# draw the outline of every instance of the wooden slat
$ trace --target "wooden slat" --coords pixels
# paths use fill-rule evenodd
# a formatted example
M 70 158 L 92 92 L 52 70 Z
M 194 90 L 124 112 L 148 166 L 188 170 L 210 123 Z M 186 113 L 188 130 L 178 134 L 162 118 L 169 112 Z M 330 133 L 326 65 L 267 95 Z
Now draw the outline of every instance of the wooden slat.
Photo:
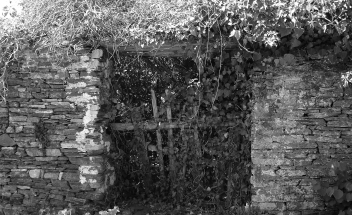
M 169 128 L 168 131 L 168 138 L 169 156 L 169 165 L 170 173 L 171 185 L 173 185 L 173 182 L 176 176 L 176 170 L 174 152 L 174 147 L 173 132 L 172 128 Z M 172 116 L 170 104 L 168 102 L 166 110 L 167 112 L 167 118 L 170 124 L 171 122 L 172 124 Z M 169 90 L 165 90 L 166 95 L 168 98 L 170 93 Z
M 157 142 L 157 146 L 159 159 L 160 173 L 161 178 L 164 178 L 165 174 L 164 173 L 164 165 L 162 147 L 162 138 L 160 130 L 160 128 L 157 128 L 156 130 Z M 154 90 L 151 90 L 152 100 L 153 112 L 154 118 L 156 122 L 157 124 L 159 120 L 158 115 L 158 111 L 157 102 Z
M 207 47 L 206 52 L 211 53 L 209 52 L 214 52 L 219 51 L 219 48 L 214 49 L 215 43 L 204 43 L 200 44 L 198 40 L 193 42 L 179 42 L 175 43 L 167 42 L 160 44 L 161 43 L 155 44 L 155 43 L 143 46 L 138 45 L 122 46 L 118 46 L 113 43 L 101 43 L 101 45 L 111 52 L 116 52 L 122 55 L 141 55 L 145 56 L 168 57 L 190 57 L 192 52 L 197 52 L 198 46 Z M 237 42 L 225 41 L 222 46 L 225 50 L 240 51 L 239 47 Z M 220 46 L 217 44 L 218 47 Z
M 198 135 L 198 128 L 197 123 L 194 128 L 194 139 L 196 147 L 196 155 L 197 157 L 201 157 L 201 146 Z M 197 115 L 197 107 L 195 107 L 193 108 L 194 114 L 195 118 Z
M 142 123 L 139 127 L 145 130 L 167 129 L 171 129 L 180 128 L 183 126 L 185 128 L 190 128 L 194 127 L 195 123 L 183 122 L 144 122 L 146 123 Z M 197 127 L 208 127 L 213 125 L 215 126 L 219 126 L 228 127 L 234 126 L 238 125 L 234 122 L 222 122 L 221 124 L 217 124 L 217 119 L 214 119 L 214 121 L 206 123 L 201 121 L 197 123 Z M 111 123 L 110 125 L 112 130 L 125 131 L 134 130 L 135 126 L 131 123 Z
M 140 113 L 138 109 L 134 108 L 132 114 L 130 115 L 134 118 L 131 119 L 136 123 L 134 131 L 134 137 L 138 142 L 138 148 L 139 148 L 138 152 L 138 156 L 141 161 L 142 164 L 146 174 L 144 176 L 144 180 L 143 178 L 145 189 L 149 192 L 151 185 L 152 182 L 151 177 L 150 164 L 148 154 L 148 145 L 145 139 L 144 132 L 144 130 L 139 127 L 138 124 L 139 120 L 142 118 Z
M 182 174 L 182 178 L 184 179 L 186 175 L 187 162 L 188 154 L 188 141 L 186 140 L 184 126 L 181 126 L 181 132 L 180 132 L 181 134 L 182 144 L 184 144 L 185 150 L 183 157 L 183 161 Z

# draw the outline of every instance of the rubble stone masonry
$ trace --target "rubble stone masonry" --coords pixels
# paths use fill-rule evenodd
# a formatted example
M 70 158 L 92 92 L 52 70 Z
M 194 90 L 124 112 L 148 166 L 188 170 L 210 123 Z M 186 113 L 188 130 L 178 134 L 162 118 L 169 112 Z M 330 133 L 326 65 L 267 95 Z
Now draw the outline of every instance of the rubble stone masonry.
M 253 123 L 252 128 L 252 158 L 253 166 L 251 182 L 253 186 L 253 193 L 252 200 L 254 204 L 275 214 L 287 214 L 294 215 L 309 214 L 314 211 L 322 211 L 325 207 L 324 203 L 313 190 L 312 185 L 316 180 L 332 180 L 334 175 L 330 167 L 332 161 L 351 161 L 352 157 L 352 92 L 351 87 L 343 88 L 341 84 L 341 71 L 336 71 L 307 63 L 302 65 L 282 67 L 266 73 L 255 79 L 254 88 L 254 106 L 252 114 Z
M 69 60 L 58 59 L 46 53 L 39 54 L 29 50 L 22 53 L 17 64 L 11 67 L 8 79 L 8 91 L 7 102 L 0 104 L 0 214 L 8 214 L 12 211 L 18 211 L 22 214 L 38 214 L 39 209 L 44 206 L 59 207 L 66 207 L 68 204 L 82 206 L 91 200 L 97 200 L 101 199 L 108 186 L 114 183 L 114 171 L 107 161 L 104 155 L 109 149 L 110 141 L 105 129 L 108 118 L 108 109 L 107 94 L 109 85 L 105 83 L 110 71 L 110 62 L 102 58 L 102 50 L 96 50 L 90 53 L 84 49 L 76 56 Z

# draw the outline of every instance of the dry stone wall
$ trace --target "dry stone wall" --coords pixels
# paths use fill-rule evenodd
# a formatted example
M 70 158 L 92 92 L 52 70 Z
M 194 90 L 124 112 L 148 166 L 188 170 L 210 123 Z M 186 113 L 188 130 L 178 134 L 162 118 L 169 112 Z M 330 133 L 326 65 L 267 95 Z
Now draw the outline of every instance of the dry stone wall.
M 105 83 L 111 69 L 109 61 L 102 59 L 102 50 L 96 50 L 92 53 L 83 50 L 69 60 L 55 60 L 57 56 L 53 56 L 46 53 L 39 54 L 29 50 L 22 53 L 17 64 L 12 67 L 8 79 L 8 93 L 7 102 L 0 105 L 0 191 L 1 195 L 0 206 L 0 214 L 9 214 L 12 210 L 20 211 L 20 214 L 37 214 L 41 207 L 48 206 L 62 208 L 69 204 L 73 205 L 82 206 L 92 200 L 97 200 L 101 199 L 108 186 L 114 183 L 114 172 L 104 156 L 109 149 L 110 141 L 105 129 L 108 118 L 108 109 L 107 94 L 109 85 Z
M 304 64 L 305 65 L 289 66 L 271 71 L 255 79 L 254 88 L 254 99 L 252 135 L 253 139 L 252 148 L 253 175 L 251 179 L 253 186 L 253 193 L 252 200 L 254 204 L 275 214 L 290 214 L 295 215 L 308 214 L 314 211 L 324 210 L 325 206 L 319 197 L 312 189 L 312 184 L 317 180 L 331 180 L 334 175 L 330 168 L 331 161 L 350 161 L 352 157 L 352 107 L 352 90 L 341 86 L 341 71 L 336 71 L 324 68 L 320 65 Z

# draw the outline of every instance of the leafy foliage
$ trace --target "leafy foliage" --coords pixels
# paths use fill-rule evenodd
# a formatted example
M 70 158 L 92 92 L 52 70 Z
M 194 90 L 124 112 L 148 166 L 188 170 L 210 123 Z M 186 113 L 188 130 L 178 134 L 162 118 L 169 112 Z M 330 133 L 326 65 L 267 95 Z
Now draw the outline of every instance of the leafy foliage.
M 331 167 L 337 177 L 337 179 L 332 185 L 327 182 L 317 182 L 313 188 L 321 195 L 323 199 L 327 204 L 329 206 L 335 209 L 339 209 L 339 215 L 347 215 L 352 214 L 352 209 L 351 205 L 352 199 L 352 177 L 346 163 L 341 162 L 337 162 L 333 164 L 332 163 Z
M 277 58 L 273 66 L 292 62 L 292 58 L 283 58 L 285 54 L 302 55 L 308 59 L 317 58 L 323 58 L 333 63 L 349 61 L 352 43 L 350 36 L 352 15 L 351 2 L 347 0 L 321 0 L 317 1 L 296 0 L 292 1 L 280 0 L 243 0 L 239 1 L 221 0 L 180 0 L 176 1 L 162 0 L 106 0 L 60 0 L 56 1 L 46 0 L 29 0 L 22 2 L 23 10 L 21 14 L 15 10 L 7 10 L 3 13 L 8 15 L 0 18 L 0 38 L 2 75 L 0 82 L 5 89 L 6 69 L 10 62 L 14 60 L 18 51 L 28 47 L 34 47 L 38 49 L 48 48 L 57 52 L 69 54 L 81 47 L 96 47 L 105 43 L 119 45 L 138 44 L 142 46 L 152 43 L 162 43 L 166 41 L 197 41 L 201 44 L 206 44 L 207 49 L 222 49 L 227 42 L 234 42 L 242 49 L 241 54 L 251 56 L 260 70 L 264 70 L 267 63 L 263 61 L 271 57 Z M 194 52 L 195 58 L 199 56 Z
M 40 119 L 40 121 L 34 124 L 35 128 L 35 132 L 34 130 L 35 136 L 42 145 L 42 148 L 45 149 L 50 143 L 49 137 L 48 134 L 48 129 L 42 119 Z

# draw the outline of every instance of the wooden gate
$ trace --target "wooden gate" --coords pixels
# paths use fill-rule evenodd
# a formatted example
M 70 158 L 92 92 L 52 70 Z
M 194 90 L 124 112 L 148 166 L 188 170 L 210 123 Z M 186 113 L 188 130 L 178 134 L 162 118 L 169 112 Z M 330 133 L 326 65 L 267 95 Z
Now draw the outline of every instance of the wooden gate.
M 199 128 L 203 127 L 219 126 L 220 118 L 213 118 L 207 121 L 197 119 L 198 106 L 194 106 L 193 111 L 194 115 L 193 119 L 186 122 L 174 121 L 170 105 L 166 102 L 166 112 L 167 120 L 161 120 L 159 117 L 159 108 L 154 90 L 151 90 L 151 99 L 154 121 L 146 121 L 132 120 L 135 122 L 127 123 L 111 123 L 110 125 L 112 130 L 119 131 L 133 131 L 135 136 L 144 146 L 145 152 L 144 159 L 148 159 L 147 151 L 149 147 L 144 138 L 144 131 L 156 131 L 156 143 L 153 145 L 157 152 L 160 173 L 160 177 L 165 177 L 164 155 L 168 155 L 169 161 L 168 177 L 171 183 L 172 184 L 176 177 L 180 177 L 184 178 L 186 173 L 186 163 L 187 157 L 183 157 L 183 166 L 176 165 L 175 154 L 173 131 L 175 129 L 180 129 L 181 140 L 183 144 L 188 144 L 188 141 L 184 141 L 186 131 L 193 133 L 193 142 L 195 149 L 195 156 L 201 157 L 203 150 L 201 142 L 199 139 Z M 161 130 L 167 130 L 167 146 L 167 150 L 163 150 L 163 142 L 161 132 Z M 221 126 L 236 126 L 235 119 L 234 122 L 221 123 Z M 164 94 L 169 95 L 170 91 L 166 90 Z M 178 174 L 176 171 L 176 166 L 178 166 Z M 186 145 L 184 147 L 188 148 L 190 146 Z

